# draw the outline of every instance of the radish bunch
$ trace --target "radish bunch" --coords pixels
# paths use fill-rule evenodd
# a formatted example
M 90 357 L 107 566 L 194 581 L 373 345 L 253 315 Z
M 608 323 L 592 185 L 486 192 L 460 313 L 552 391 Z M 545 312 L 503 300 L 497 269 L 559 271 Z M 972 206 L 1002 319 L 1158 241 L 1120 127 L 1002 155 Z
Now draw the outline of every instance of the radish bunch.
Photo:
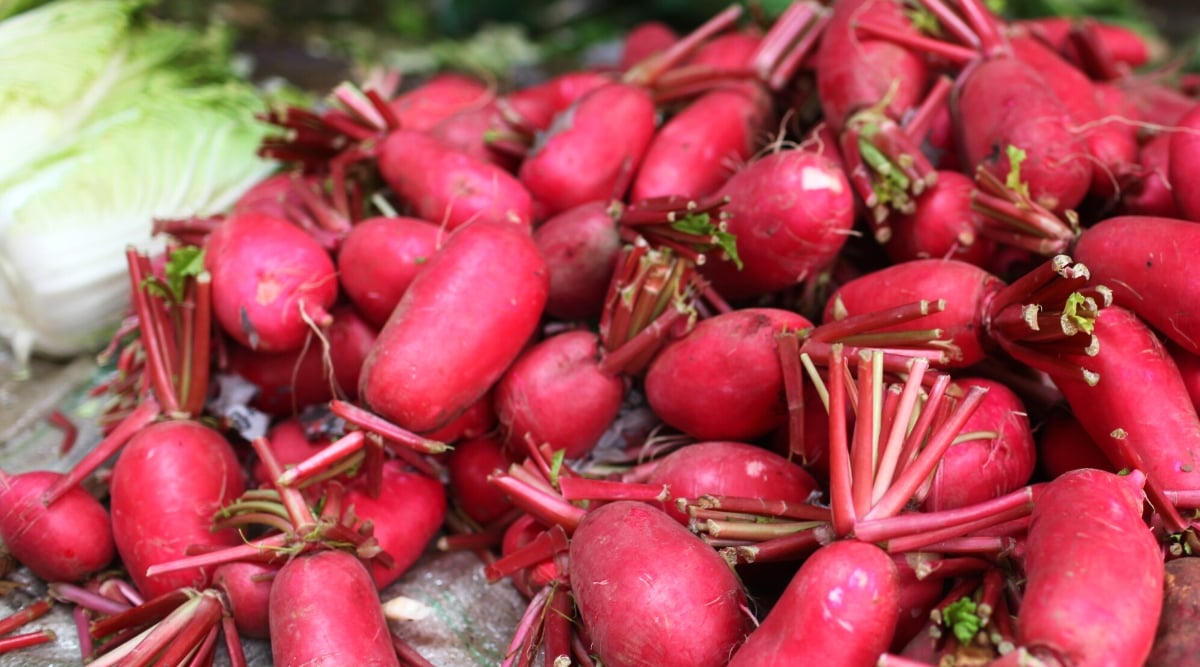
M 1200 286 L 1187 262 L 1200 251 L 1199 213 L 1186 184 L 1200 115 L 1192 90 L 1144 71 L 1149 53 L 1133 32 L 1092 21 L 1008 21 L 977 0 L 802 1 L 769 20 L 732 6 L 689 33 L 650 23 L 630 32 L 619 62 L 516 88 L 445 72 L 402 89 L 341 84 L 320 109 L 276 109 L 266 120 L 284 129 L 260 147 L 284 166 L 218 219 L 160 221 L 169 251 L 160 259 L 128 254 L 135 311 L 112 344 L 104 443 L 67 475 L 0 475 L 0 537 L 92 625 L 82 644 L 88 660 L 202 665 L 222 633 L 236 664 L 238 636 L 268 638 L 277 664 L 421 664 L 381 615 L 378 595 L 431 549 L 476 551 L 489 581 L 509 580 L 529 600 L 503 664 L 689 665 L 722 665 L 1143 664 L 1154 648 L 1166 562 L 1200 549 L 1191 512 L 1198 505 Z M 106 505 L 79 485 L 115 453 Z M 117 584 L 96 574 L 114 562 L 125 569 Z

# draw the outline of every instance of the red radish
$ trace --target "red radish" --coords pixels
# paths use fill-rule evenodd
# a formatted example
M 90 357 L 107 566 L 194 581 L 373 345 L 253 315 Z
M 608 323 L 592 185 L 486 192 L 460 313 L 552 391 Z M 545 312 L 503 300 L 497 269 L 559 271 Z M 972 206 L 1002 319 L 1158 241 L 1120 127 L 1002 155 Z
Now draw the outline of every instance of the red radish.
M 1168 177 L 1170 183 L 1181 185 L 1173 189 L 1176 204 L 1183 217 L 1191 221 L 1200 222 L 1200 193 L 1185 185 L 1191 182 L 1192 174 L 1189 165 L 1194 165 L 1200 153 L 1200 104 L 1195 104 L 1178 122 L 1171 133 Z
M 11 555 L 43 580 L 53 582 L 78 582 L 108 566 L 115 555 L 112 531 L 107 510 L 97 499 L 80 486 L 74 486 L 49 507 L 43 503 L 42 494 L 63 475 L 48 471 L 34 471 L 13 475 L 0 471 L 0 532 L 0 541 Z
M 727 564 L 714 550 L 657 507 L 634 501 L 614 501 L 587 512 L 571 538 L 569 558 L 570 584 L 591 649 L 609 667 L 653 665 L 660 667 L 715 667 L 724 665 L 749 630 L 744 590 Z
M 259 563 L 247 561 L 231 561 L 218 566 L 213 572 L 213 586 L 224 593 L 239 634 L 251 638 L 266 639 L 270 637 L 269 615 L 270 595 L 274 577 L 279 569 L 280 565 Z
M 565 111 L 587 92 L 614 82 L 611 73 L 589 70 L 569 72 L 553 77 L 542 83 L 524 88 L 505 96 L 500 102 L 503 109 L 519 118 L 522 123 L 538 130 L 547 130 L 557 115 Z
M 1191 269 L 1191 264 L 1200 252 L 1200 225 L 1183 220 L 1140 216 L 1121 216 L 1097 222 L 1079 235 L 1073 250 L 1073 256 L 1088 266 L 1094 282 L 1111 288 L 1115 303 L 1132 310 L 1161 333 L 1193 353 L 1200 353 L 1200 308 L 1194 307 L 1200 295 L 1200 280 Z
M 715 441 L 690 444 L 674 451 L 655 463 L 645 483 L 668 486 L 672 498 L 685 498 L 693 501 L 704 495 L 756 498 L 799 504 L 809 503 L 813 492 L 820 490 L 816 480 L 800 466 L 775 453 L 753 445 L 737 442 Z M 682 523 L 687 524 L 689 517 L 673 505 L 663 508 Z
M 1137 468 L 1162 489 L 1200 489 L 1200 423 L 1178 368 L 1154 333 L 1132 311 L 1112 306 L 1101 311 L 1095 322 L 1095 334 L 1100 346 L 1097 355 L 1072 360 L 1089 368 L 1099 377 L 1094 386 L 1078 377 L 1057 373 L 1051 375 L 1078 419 L 1115 468 Z M 1153 391 L 1128 391 L 1132 387 L 1153 388 Z
M 376 341 L 363 366 L 360 395 L 368 407 L 401 427 L 418 432 L 433 431 L 451 422 L 487 392 L 534 334 L 548 293 L 547 268 L 529 234 L 514 224 L 477 222 L 456 231 L 413 282 Z
M 449 444 L 465 438 L 478 438 L 493 431 L 497 425 L 497 421 L 493 406 L 492 392 L 490 391 L 482 396 L 467 408 L 463 413 L 446 425 L 425 435 L 430 440 Z
M 1021 399 L 1004 384 L 980 378 L 964 378 L 956 381 L 965 391 L 972 386 L 982 386 L 988 390 L 984 399 L 962 429 L 962 433 L 971 434 L 974 438 L 953 445 L 946 451 L 935 473 L 923 506 L 928 512 L 964 507 L 1002 496 L 1028 483 L 1034 471 L 1036 454 L 1033 434 Z
M 533 238 L 548 265 L 550 277 L 550 289 L 546 306 L 547 315 L 561 320 L 593 320 L 599 317 L 620 253 L 621 241 L 616 219 L 619 214 L 619 207 L 609 202 L 597 201 L 580 205 L 553 216 L 534 230 Z
M 502 491 L 487 481 L 488 476 L 497 470 L 507 469 L 511 462 L 497 438 L 483 436 L 467 440 L 456 445 L 447 459 L 448 481 L 451 498 L 464 513 L 479 524 L 486 524 L 498 519 L 514 506 Z
M 280 465 L 285 468 L 303 461 L 328 446 L 331 441 L 328 437 L 309 438 L 299 420 L 295 418 L 289 418 L 275 424 L 266 434 L 272 451 L 278 460 Z M 251 477 L 262 486 L 274 485 L 275 480 L 271 478 L 266 465 L 262 460 L 256 460 L 252 467 Z
M 892 558 L 897 568 L 899 579 L 899 603 L 900 611 L 890 650 L 899 652 L 925 628 L 930 618 L 930 613 L 938 602 L 943 598 L 945 581 L 938 577 L 926 576 L 917 570 L 920 563 L 920 554 L 893 554 Z
M 362 364 L 378 333 L 377 329 L 366 321 L 347 303 L 330 309 L 332 321 L 323 335 L 329 346 L 327 354 L 323 341 L 315 339 L 300 349 L 292 352 L 271 353 L 257 352 L 239 345 L 231 345 L 228 354 L 228 369 L 256 386 L 260 390 L 251 402 L 254 407 L 275 416 L 296 414 L 302 408 L 338 397 L 353 398 L 356 394 Z
M 563 332 L 540 341 L 523 352 L 499 380 L 494 392 L 494 408 L 509 450 L 521 451 L 527 438 L 535 445 L 547 444 L 552 450 L 563 450 L 568 459 L 581 458 L 593 448 L 618 414 L 625 394 L 625 381 L 621 376 L 604 372 L 600 366 L 601 353 L 599 337 L 593 332 L 580 330 Z
M 1174 189 L 1169 179 L 1169 169 L 1171 133 L 1157 133 L 1140 146 L 1138 155 L 1139 177 L 1133 180 L 1122 193 L 1119 205 L 1121 214 L 1134 215 L 1176 218 L 1182 218 L 1175 200 Z
M 914 201 L 915 210 L 911 214 L 895 216 L 890 223 L 894 234 L 885 247 L 893 262 L 902 262 L 914 259 L 954 259 L 982 266 L 992 254 L 993 243 L 981 235 L 983 221 L 980 215 L 971 210 L 971 196 L 974 191 L 974 183 L 970 178 L 956 171 L 939 170 L 937 182 Z
M 679 40 L 679 35 L 671 26 L 660 21 L 651 21 L 641 22 L 628 31 L 624 38 L 621 55 L 616 68 L 621 71 L 626 71 L 647 58 L 663 51 Z
M 748 441 L 763 436 L 784 423 L 787 417 L 783 378 L 775 336 L 783 331 L 809 328 L 813 325 L 801 315 L 780 309 L 747 308 L 716 315 L 701 321 L 685 336 L 669 343 L 661 349 L 649 367 L 645 379 L 645 394 L 651 409 L 667 424 L 699 440 L 731 440 Z
M 1193 403 L 1200 411 L 1200 355 L 1191 353 L 1172 341 L 1167 341 L 1166 345 L 1168 352 L 1178 368 Z
M 654 197 L 675 195 L 685 198 L 700 198 L 711 194 L 722 186 L 738 166 L 749 159 L 765 138 L 765 132 L 773 119 L 770 96 L 763 87 L 755 85 L 728 85 L 714 89 L 691 102 L 667 121 L 655 134 L 646 151 L 629 195 L 631 202 Z
M 1019 26 L 1029 29 L 1065 56 L 1079 57 L 1077 51 L 1073 48 L 1070 33 L 1084 23 L 1088 24 L 1113 60 L 1130 68 L 1137 68 L 1149 63 L 1153 49 L 1146 37 L 1135 30 L 1116 23 L 1107 23 L 1088 18 L 1057 16 L 1038 17 L 1022 19 L 1014 22 Z
M 1087 468 L 1092 468 L 1116 472 L 1113 466 L 1076 417 L 1063 407 L 1052 411 L 1039 427 L 1037 434 L 1037 464 L 1040 475 L 1046 479 L 1053 479 L 1072 470 Z
M 301 555 L 287 562 L 275 577 L 270 596 L 270 634 L 273 663 L 279 667 L 342 667 L 348 665 L 362 665 L 366 667 L 399 667 L 376 587 L 366 567 L 354 556 L 346 552 L 323 550 Z
M 1033 201 L 1059 214 L 1076 207 L 1087 193 L 1092 179 L 1092 169 L 1082 138 L 1071 129 L 1072 121 L 1069 111 L 1034 67 L 1015 57 L 998 56 L 985 59 L 965 68 L 958 80 L 953 105 L 964 165 L 973 170 L 981 166 L 1003 182 L 1013 169 L 1008 149 L 1011 145 L 1026 152 L 1026 158 L 1020 166 L 1020 175 Z
M 446 145 L 469 155 L 481 162 L 493 164 L 509 172 L 515 172 L 520 160 L 532 139 L 532 128 L 514 125 L 515 121 L 506 117 L 503 112 L 500 100 L 494 100 L 484 105 L 457 113 L 443 120 L 430 130 L 431 135 Z
M 383 589 L 401 576 L 418 560 L 441 527 L 447 510 L 445 490 L 440 483 L 424 475 L 408 470 L 397 460 L 384 462 L 382 476 L 382 489 L 378 498 L 372 498 L 368 492 L 366 478 L 359 476 L 347 489 L 342 501 L 344 507 L 351 509 L 355 517 L 373 523 L 373 535 L 392 562 L 386 566 L 377 559 L 372 561 L 370 568 L 376 587 Z
M 356 223 L 344 240 L 338 254 L 337 265 L 342 288 L 364 318 L 376 327 L 382 327 L 416 274 L 436 251 L 443 234 L 437 225 L 421 219 L 402 217 L 378 217 Z
M 846 242 L 855 219 L 855 198 L 844 172 L 831 160 L 815 153 L 799 150 L 782 150 L 752 162 L 731 177 L 717 194 L 730 199 L 722 211 L 727 231 L 735 237 L 742 268 L 729 259 L 709 262 L 700 268 L 721 295 L 728 299 L 740 299 L 769 293 L 799 284 L 815 275 L 831 262 Z
M 116 547 L 135 586 L 148 599 L 182 587 L 205 587 L 211 576 L 210 569 L 190 568 L 152 577 L 146 575 L 147 567 L 181 558 L 191 545 L 226 547 L 241 544 L 241 537 L 233 530 L 214 532 L 209 527 L 216 511 L 240 495 L 244 487 L 243 473 L 231 446 L 221 434 L 195 421 L 175 420 L 155 423 L 140 431 L 124 446 L 114 466 L 110 485 L 112 528 Z
M 1142 518 L 1142 475 L 1136 473 L 1123 477 L 1099 470 L 1084 469 L 1066 473 L 1048 484 L 1034 506 L 1023 562 L 1026 583 L 1016 627 L 1018 643 L 1036 657 L 1055 660 L 1058 664 L 1084 667 L 1106 665 L 1142 665 L 1150 652 L 1162 606 L 1164 567 L 1159 545 Z
M 263 352 L 284 352 L 300 349 L 312 333 L 312 326 L 329 324 L 328 310 L 338 295 L 338 286 L 333 261 L 325 250 L 311 237 L 287 220 L 256 212 L 230 214 L 209 236 L 205 248 L 205 267 L 212 275 L 213 311 L 223 330 L 241 345 Z
M 729 662 L 730 667 L 809 666 L 872 667 L 891 643 L 900 612 L 900 580 L 897 568 L 888 554 L 872 544 L 844 541 L 824 546 L 806 560 L 791 581 L 780 599 Z
M 1015 57 L 1033 66 L 1069 112 L 1074 128 L 1082 134 L 1085 145 L 1093 159 L 1090 191 L 1099 197 L 1113 198 L 1131 177 L 1138 151 L 1133 129 L 1129 124 L 1108 120 L 1096 89 L 1086 75 L 1041 41 L 1029 36 L 1013 35 L 1009 41 Z
M 699 47 L 685 62 L 685 66 L 691 68 L 710 68 L 715 70 L 734 71 L 744 68 L 760 45 L 762 40 L 762 35 L 750 30 L 739 30 L 718 35 Z
M 509 223 L 528 228 L 533 221 L 531 193 L 508 172 L 496 165 L 481 161 L 424 133 L 402 128 L 389 132 L 379 147 L 378 164 L 381 176 L 397 195 L 411 206 L 416 217 L 436 223 L 452 230 L 472 222 L 490 222 Z
M 401 94 L 390 101 L 389 105 L 399 118 L 401 128 L 427 132 L 444 119 L 464 110 L 487 103 L 495 96 L 485 83 L 475 78 L 458 73 L 444 72 L 433 76 L 415 88 Z
M 641 87 L 623 83 L 612 83 L 587 92 L 570 108 L 556 117 L 555 123 L 522 163 L 518 176 L 538 204 L 543 219 L 584 203 L 623 197 L 625 187 L 634 174 L 655 131 L 655 105 L 648 91 Z

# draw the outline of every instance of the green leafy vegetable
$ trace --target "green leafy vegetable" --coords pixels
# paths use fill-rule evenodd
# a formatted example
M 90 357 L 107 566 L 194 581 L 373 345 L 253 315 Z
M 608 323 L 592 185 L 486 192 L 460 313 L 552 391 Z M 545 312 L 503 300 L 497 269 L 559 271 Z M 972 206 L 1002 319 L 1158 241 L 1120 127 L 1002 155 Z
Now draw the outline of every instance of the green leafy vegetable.
M 1010 144 L 1006 149 L 1006 154 L 1009 160 L 1010 165 L 1010 169 L 1006 177 L 1005 183 L 1007 187 L 1027 197 L 1029 196 L 1028 184 L 1022 181 L 1020 172 L 1021 166 L 1027 157 L 1026 151 Z
M 725 229 L 723 225 L 713 223 L 709 213 L 687 214 L 682 218 L 671 223 L 673 229 L 680 232 L 702 238 L 707 238 L 709 247 L 718 247 L 722 249 L 740 270 L 743 266 L 736 249 L 736 237 Z
M 960 643 L 969 644 L 981 628 L 981 620 L 977 613 L 977 606 L 974 600 L 969 597 L 963 597 L 947 606 L 943 611 L 943 624 L 951 630 Z

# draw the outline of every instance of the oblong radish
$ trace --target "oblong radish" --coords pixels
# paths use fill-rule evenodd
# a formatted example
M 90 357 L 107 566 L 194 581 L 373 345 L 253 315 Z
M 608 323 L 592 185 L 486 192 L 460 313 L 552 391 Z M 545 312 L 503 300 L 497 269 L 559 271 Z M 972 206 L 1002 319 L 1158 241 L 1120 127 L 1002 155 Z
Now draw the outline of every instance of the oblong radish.
M 45 581 L 78 582 L 108 566 L 116 553 L 108 511 L 95 497 L 79 486 L 75 486 L 48 507 L 42 501 L 43 493 L 63 474 L 49 471 L 32 471 L 10 476 L 0 471 L 0 539 L 11 555 Z
M 443 234 L 437 225 L 422 219 L 405 217 L 379 217 L 364 220 L 355 224 L 345 238 L 338 253 L 337 264 L 342 287 L 363 317 L 377 327 L 383 326 L 416 274 L 436 251 Z

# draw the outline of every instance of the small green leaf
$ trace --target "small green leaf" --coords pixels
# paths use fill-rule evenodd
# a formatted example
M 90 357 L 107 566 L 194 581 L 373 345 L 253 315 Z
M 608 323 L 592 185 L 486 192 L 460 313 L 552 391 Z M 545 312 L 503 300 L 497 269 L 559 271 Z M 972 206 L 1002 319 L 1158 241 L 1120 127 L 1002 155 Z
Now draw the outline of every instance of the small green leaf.
M 1029 196 L 1028 185 L 1021 180 L 1020 167 L 1027 157 L 1026 151 L 1010 144 L 1006 149 L 1006 154 L 1009 160 L 1010 170 L 1006 178 L 1006 186 L 1014 190 L 1027 197 Z
M 168 259 L 165 269 L 168 287 L 173 300 L 177 302 L 182 302 L 185 283 L 188 278 L 197 276 L 204 271 L 204 249 L 197 246 L 184 246 L 173 252 Z
M 1073 292 L 1067 298 L 1064 305 L 1063 312 L 1064 316 L 1067 320 L 1081 331 L 1088 334 L 1093 333 L 1095 321 L 1093 317 L 1086 316 L 1080 312 L 1080 306 L 1085 304 L 1087 300 L 1085 296 L 1078 292 Z
M 551 461 L 550 474 L 550 481 L 553 486 L 557 487 L 559 476 L 560 475 L 565 458 L 565 450 L 559 449 L 561 450 L 555 450 Z
M 671 228 L 677 231 L 703 238 L 707 238 L 711 244 L 722 249 L 734 263 L 739 270 L 743 268 L 743 264 L 738 255 L 736 247 L 736 237 L 725 230 L 723 226 L 714 224 L 709 213 L 687 214 L 682 218 L 671 223 Z
M 969 597 L 963 597 L 947 606 L 943 611 L 943 624 L 952 631 L 959 642 L 965 645 L 970 643 L 981 628 L 981 620 L 977 614 L 977 606 L 974 600 Z

